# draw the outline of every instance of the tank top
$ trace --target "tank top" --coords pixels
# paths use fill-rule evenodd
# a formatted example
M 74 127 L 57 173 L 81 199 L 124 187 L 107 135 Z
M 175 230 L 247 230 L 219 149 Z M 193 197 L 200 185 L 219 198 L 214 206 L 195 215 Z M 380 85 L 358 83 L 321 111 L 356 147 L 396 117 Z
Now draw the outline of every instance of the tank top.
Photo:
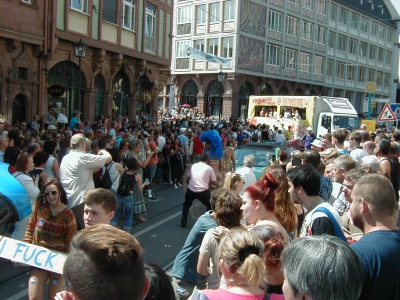
M 111 187 L 112 190 L 117 191 L 119 185 L 120 179 L 120 174 L 116 167 L 116 163 L 113 163 L 110 168 L 109 172 L 109 176 L 112 183 L 113 182 L 112 186 Z
M 54 157 L 50 155 L 46 163 L 46 164 L 43 169 L 47 174 L 49 179 L 50 178 L 56 178 L 56 177 L 53 171 L 53 162 L 55 159 Z

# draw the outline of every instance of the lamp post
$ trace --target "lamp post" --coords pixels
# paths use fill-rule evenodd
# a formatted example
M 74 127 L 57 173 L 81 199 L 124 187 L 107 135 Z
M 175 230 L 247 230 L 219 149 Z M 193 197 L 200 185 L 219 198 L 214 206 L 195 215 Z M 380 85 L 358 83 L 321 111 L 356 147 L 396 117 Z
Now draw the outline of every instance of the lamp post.
M 219 90 L 220 101 L 219 105 L 220 105 L 219 109 L 220 109 L 219 117 L 221 118 L 222 110 L 222 97 L 221 93 L 222 81 L 224 81 L 225 75 L 221 70 L 218 74 Z
M 80 92 L 81 80 L 81 59 L 85 57 L 87 52 L 88 47 L 89 46 L 85 43 L 80 39 L 78 42 L 74 43 L 73 42 L 74 52 L 75 56 L 79 58 L 79 66 L 78 85 L 78 102 L 79 108 L 77 108 L 79 111 L 81 104 L 81 96 Z

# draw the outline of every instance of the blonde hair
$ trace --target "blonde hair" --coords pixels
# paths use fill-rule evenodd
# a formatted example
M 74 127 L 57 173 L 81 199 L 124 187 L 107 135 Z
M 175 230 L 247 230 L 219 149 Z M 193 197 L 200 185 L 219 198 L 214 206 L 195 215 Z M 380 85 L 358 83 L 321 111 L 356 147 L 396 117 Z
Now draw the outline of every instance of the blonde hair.
M 336 158 L 340 155 L 338 151 L 336 149 L 332 148 L 327 148 L 329 149 L 325 149 L 322 153 L 321 151 L 320 156 L 326 164 L 329 160 Z
M 263 279 L 266 274 L 266 268 L 263 259 L 264 246 L 260 239 L 250 232 L 244 229 L 232 229 L 221 242 L 219 249 L 219 259 L 222 259 L 225 266 L 227 268 L 234 274 L 234 278 L 236 274 L 248 281 L 251 287 L 258 287 L 263 283 Z M 246 247 L 252 247 L 254 251 L 246 251 Z M 227 282 L 234 279 L 230 278 L 226 278 Z M 244 251 L 246 254 L 242 255 Z
M 275 191 L 275 214 L 280 224 L 284 227 L 287 232 L 292 232 L 296 230 L 297 226 L 296 218 L 297 214 L 296 208 L 294 204 L 288 191 L 289 185 L 287 177 L 281 166 L 268 166 L 264 171 L 260 178 L 263 178 L 265 173 L 269 173 L 273 175 L 280 184 L 278 188 Z
M 242 176 L 236 173 L 228 172 L 226 175 L 223 187 L 224 188 L 228 190 L 234 190 L 238 182 L 243 181 Z

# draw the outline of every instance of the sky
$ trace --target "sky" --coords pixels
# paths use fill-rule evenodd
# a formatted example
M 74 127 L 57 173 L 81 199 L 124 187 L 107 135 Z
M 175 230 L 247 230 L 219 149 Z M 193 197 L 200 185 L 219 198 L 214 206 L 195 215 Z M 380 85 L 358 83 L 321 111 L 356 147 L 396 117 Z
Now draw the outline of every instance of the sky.
M 397 11 L 400 15 L 400 0 L 390 0 L 395 8 L 396 8 Z

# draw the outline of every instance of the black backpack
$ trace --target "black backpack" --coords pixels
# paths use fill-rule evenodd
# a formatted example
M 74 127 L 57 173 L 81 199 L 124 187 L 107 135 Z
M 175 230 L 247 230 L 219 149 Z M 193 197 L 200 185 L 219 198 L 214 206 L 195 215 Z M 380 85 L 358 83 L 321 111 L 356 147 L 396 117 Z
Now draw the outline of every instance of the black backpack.
M 114 163 L 112 163 L 107 167 L 109 168 L 106 168 L 105 172 L 101 178 L 98 184 L 98 187 L 106 189 L 110 189 L 112 186 L 114 182 L 118 176 L 118 173 L 117 175 L 113 181 L 111 181 L 109 173 L 109 171 L 111 167 Z
M 131 191 L 129 181 L 129 177 L 126 171 L 125 171 L 121 178 L 121 181 L 118 188 L 117 193 L 118 194 L 121 196 L 129 196 Z M 136 176 L 136 173 L 132 174 L 135 176 Z

